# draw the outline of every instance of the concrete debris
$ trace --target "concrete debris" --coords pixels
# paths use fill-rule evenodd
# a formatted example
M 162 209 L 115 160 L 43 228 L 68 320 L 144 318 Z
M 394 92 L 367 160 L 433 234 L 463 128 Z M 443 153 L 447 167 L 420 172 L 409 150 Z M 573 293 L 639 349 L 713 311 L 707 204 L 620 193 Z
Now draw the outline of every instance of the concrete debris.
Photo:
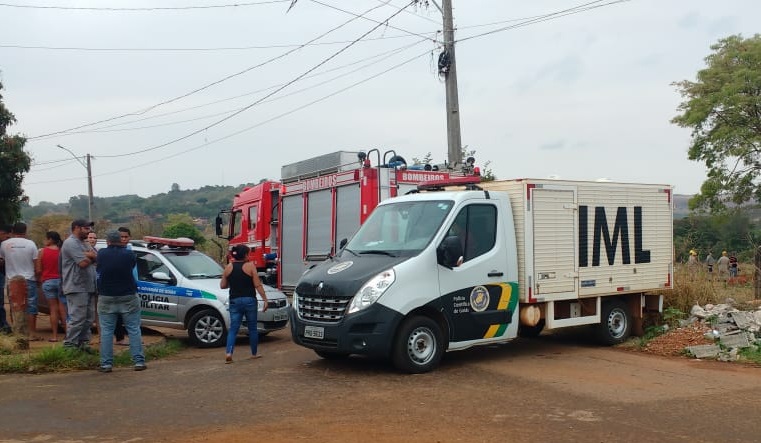
M 717 358 L 721 351 L 720 347 L 717 345 L 696 345 L 688 347 L 685 349 L 697 358 Z
M 713 358 L 723 361 L 736 361 L 739 357 L 739 350 L 742 349 L 761 345 L 761 307 L 754 311 L 740 311 L 734 307 L 735 301 L 727 298 L 727 303 L 713 305 L 709 304 L 702 306 L 695 304 L 690 311 L 691 317 L 684 324 L 699 322 L 710 326 L 711 330 L 705 333 L 704 337 L 716 341 L 715 345 L 705 345 L 691 346 L 684 348 L 697 358 Z

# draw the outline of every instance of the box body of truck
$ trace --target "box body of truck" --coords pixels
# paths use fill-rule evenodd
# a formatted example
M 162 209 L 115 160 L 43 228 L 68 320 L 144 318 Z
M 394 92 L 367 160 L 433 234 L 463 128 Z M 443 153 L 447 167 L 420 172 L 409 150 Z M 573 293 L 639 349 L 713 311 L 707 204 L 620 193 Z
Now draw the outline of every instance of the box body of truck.
M 599 322 L 601 297 L 617 294 L 640 294 L 672 288 L 673 280 L 673 207 L 671 186 L 663 185 L 526 179 L 482 183 L 485 190 L 505 192 L 509 195 L 517 241 L 518 277 L 521 304 L 541 307 L 547 329 Z M 651 297 L 638 302 L 650 310 L 661 309 L 660 300 Z M 634 309 L 636 330 L 641 309 Z
M 325 356 L 341 356 L 357 353 L 391 358 L 399 368 L 409 372 L 423 372 L 434 368 L 444 351 L 510 340 L 519 335 L 537 335 L 542 329 L 594 324 L 603 343 L 618 343 L 639 329 L 644 312 L 661 310 L 662 291 L 670 289 L 673 281 L 671 187 L 664 185 L 522 179 L 480 184 L 483 189 L 451 192 L 428 192 L 390 199 L 381 203 L 340 254 L 306 272 L 299 281 L 294 294 L 291 328 L 294 341 Z

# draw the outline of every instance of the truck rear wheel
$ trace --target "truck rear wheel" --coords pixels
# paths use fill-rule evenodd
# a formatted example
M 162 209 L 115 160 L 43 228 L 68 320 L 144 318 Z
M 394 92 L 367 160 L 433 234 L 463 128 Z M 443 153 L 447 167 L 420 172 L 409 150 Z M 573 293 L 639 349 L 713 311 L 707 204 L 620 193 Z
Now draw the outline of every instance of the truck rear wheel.
M 438 365 L 443 355 L 444 349 L 443 335 L 440 326 L 433 320 L 424 316 L 416 316 L 406 319 L 401 325 L 392 350 L 392 359 L 395 366 L 402 371 L 409 373 L 422 373 L 431 371 Z
M 225 345 L 226 341 L 226 328 L 221 315 L 215 309 L 205 309 L 194 314 L 188 323 L 188 334 L 190 343 L 194 346 L 201 348 L 219 347 Z
M 625 303 L 620 300 L 609 300 L 602 303 L 601 322 L 597 327 L 597 338 L 602 344 L 609 345 L 615 345 L 623 342 L 630 336 L 632 324 L 632 319 Z

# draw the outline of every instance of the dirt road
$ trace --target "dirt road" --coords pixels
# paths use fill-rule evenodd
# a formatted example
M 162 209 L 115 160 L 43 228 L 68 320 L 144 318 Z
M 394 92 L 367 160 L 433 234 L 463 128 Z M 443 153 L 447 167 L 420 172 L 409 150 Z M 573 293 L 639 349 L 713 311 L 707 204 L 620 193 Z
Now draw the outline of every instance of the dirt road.
M 505 442 L 568 441 L 749 442 L 761 440 L 761 369 L 702 361 L 656 357 L 588 345 L 572 337 L 546 337 L 448 354 L 437 372 L 413 376 L 400 374 L 387 364 L 358 357 L 340 361 L 326 361 L 292 343 L 287 330 L 262 339 L 262 359 L 223 364 L 223 349 L 185 351 L 180 356 L 148 364 L 149 370 L 141 373 L 121 368 L 108 375 L 93 371 L 50 375 L 0 376 L 0 442 L 143 442 L 293 441 L 338 442 Z M 245 340 L 240 339 L 236 356 L 245 356 Z

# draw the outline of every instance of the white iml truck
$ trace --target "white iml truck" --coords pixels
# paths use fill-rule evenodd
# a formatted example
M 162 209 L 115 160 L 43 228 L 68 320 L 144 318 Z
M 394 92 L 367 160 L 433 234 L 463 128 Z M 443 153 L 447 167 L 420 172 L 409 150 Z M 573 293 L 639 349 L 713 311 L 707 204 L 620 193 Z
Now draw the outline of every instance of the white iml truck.
M 419 192 L 382 201 L 338 254 L 304 272 L 295 289 L 290 323 L 293 340 L 325 358 L 342 358 L 354 353 L 391 359 L 402 372 L 418 373 L 435 369 L 445 352 L 481 345 L 508 341 L 518 336 L 535 336 L 545 329 L 593 324 L 598 338 L 605 344 L 621 343 L 633 333 L 641 333 L 643 314 L 661 311 L 663 293 L 673 287 L 672 187 L 665 185 L 526 179 L 482 183 L 477 188 L 457 191 Z

